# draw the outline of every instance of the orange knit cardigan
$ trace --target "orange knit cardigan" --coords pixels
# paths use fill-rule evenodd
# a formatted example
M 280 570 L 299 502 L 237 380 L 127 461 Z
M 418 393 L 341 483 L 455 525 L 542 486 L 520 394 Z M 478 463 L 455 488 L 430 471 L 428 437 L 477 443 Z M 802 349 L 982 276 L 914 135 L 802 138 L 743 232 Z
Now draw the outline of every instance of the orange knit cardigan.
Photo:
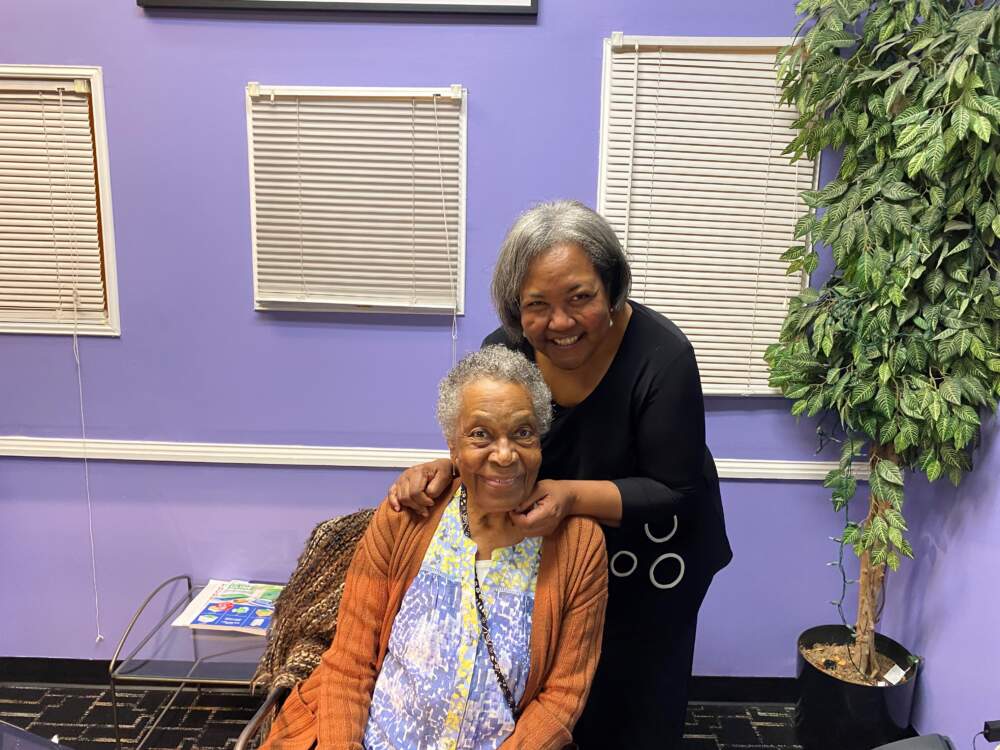
M 371 697 L 387 648 L 392 625 L 408 587 L 415 578 L 447 502 L 438 502 L 426 520 L 408 512 L 395 513 L 382 503 L 361 541 L 348 572 L 334 641 L 311 676 L 292 691 L 260 750 L 307 750 L 317 745 L 320 750 L 361 750 Z M 553 534 L 543 540 L 532 618 L 529 673 L 513 734 L 501 746 L 501 750 L 560 750 L 572 741 L 571 730 L 582 711 L 599 658 L 607 592 L 607 562 L 602 530 L 593 520 L 569 516 Z

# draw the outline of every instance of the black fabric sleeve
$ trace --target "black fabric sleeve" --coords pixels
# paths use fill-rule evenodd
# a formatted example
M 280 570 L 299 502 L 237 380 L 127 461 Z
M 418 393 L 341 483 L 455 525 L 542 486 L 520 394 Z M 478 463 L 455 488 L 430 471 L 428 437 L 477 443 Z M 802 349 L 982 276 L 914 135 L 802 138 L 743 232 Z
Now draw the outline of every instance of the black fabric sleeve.
M 650 379 L 644 400 L 637 407 L 635 440 L 637 476 L 614 480 L 621 494 L 623 507 L 622 526 L 633 526 L 648 522 L 666 523 L 673 514 L 682 522 L 692 517 L 705 490 L 704 468 L 706 457 L 704 402 L 696 359 L 692 348 L 689 344 L 672 362 L 645 374 Z
M 510 340 L 502 327 L 499 327 L 485 337 L 482 342 L 480 348 L 484 348 L 491 345 L 496 345 L 500 344 L 512 349 L 516 348 Z

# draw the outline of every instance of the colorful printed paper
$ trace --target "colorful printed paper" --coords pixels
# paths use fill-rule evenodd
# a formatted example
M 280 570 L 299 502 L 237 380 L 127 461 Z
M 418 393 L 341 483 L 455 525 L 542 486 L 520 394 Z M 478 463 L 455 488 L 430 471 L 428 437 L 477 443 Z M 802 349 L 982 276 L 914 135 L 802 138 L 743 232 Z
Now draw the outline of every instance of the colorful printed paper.
M 274 604 L 283 587 L 275 584 L 257 583 L 235 580 L 227 581 L 211 580 L 173 623 L 174 626 L 241 632 L 266 635 L 274 613 Z

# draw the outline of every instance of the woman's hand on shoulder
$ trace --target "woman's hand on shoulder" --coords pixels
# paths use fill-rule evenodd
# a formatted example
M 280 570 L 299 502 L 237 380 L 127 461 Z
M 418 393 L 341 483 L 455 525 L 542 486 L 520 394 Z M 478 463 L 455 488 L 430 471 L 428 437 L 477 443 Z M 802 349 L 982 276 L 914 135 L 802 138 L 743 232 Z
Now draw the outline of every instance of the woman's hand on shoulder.
M 428 515 L 429 509 L 443 492 L 450 486 L 453 477 L 451 460 L 447 459 L 437 459 L 408 468 L 399 476 L 390 488 L 384 500 L 395 511 L 399 512 L 405 507 L 424 517 Z
M 527 536 L 547 536 L 556 530 L 567 515 L 573 515 L 576 498 L 570 482 L 553 480 L 540 480 L 536 485 L 530 496 L 516 509 L 509 514 L 513 525 Z

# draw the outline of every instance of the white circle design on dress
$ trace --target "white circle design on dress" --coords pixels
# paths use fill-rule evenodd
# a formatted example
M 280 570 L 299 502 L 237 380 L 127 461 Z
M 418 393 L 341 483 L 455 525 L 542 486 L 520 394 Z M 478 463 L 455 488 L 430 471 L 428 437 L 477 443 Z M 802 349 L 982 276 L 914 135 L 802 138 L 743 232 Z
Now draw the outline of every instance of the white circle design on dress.
M 626 577 L 632 574 L 635 570 L 638 564 L 637 556 L 626 550 L 620 550 L 612 556 L 609 566 L 612 574 L 618 577 Z M 632 562 L 631 568 L 629 568 L 627 572 L 619 572 L 615 566 L 616 560 L 623 555 L 628 556 Z
M 675 553 L 665 553 L 657 558 L 650 567 L 649 576 L 651 582 L 657 589 L 669 589 L 678 585 L 683 578 L 685 571 L 684 559 Z M 655 575 L 655 570 L 658 564 L 668 558 L 672 558 L 677 560 L 680 566 L 680 570 L 676 578 L 668 584 L 664 584 L 657 581 Z
M 678 518 L 675 514 L 673 517 L 673 528 L 666 536 L 660 537 L 654 536 L 650 529 L 649 524 L 644 524 L 644 528 L 647 538 L 654 543 L 663 543 L 669 541 L 676 533 L 678 529 Z

